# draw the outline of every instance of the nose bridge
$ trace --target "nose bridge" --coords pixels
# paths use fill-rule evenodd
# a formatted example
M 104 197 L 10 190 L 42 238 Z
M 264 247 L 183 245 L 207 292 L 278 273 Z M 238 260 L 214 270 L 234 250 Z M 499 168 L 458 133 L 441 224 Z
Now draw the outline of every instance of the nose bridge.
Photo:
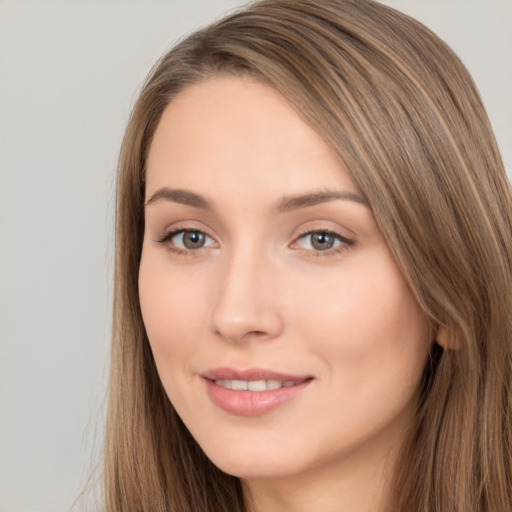
M 212 314 L 212 322 L 214 331 L 223 338 L 232 341 L 243 341 L 251 338 L 268 339 L 276 337 L 282 329 L 282 320 L 278 305 L 275 276 L 270 259 L 261 248 L 254 247 L 248 242 L 235 247 L 226 255 L 222 265 L 222 269 L 218 276 L 217 289 L 217 295 Z

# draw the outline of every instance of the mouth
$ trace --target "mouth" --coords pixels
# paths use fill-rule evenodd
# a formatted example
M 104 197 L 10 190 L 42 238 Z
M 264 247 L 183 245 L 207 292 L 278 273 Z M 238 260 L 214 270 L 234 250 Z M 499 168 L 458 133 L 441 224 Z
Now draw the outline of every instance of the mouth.
M 275 390 L 283 388 L 293 387 L 306 381 L 309 378 L 307 378 L 296 381 L 292 380 L 277 380 L 273 379 L 263 380 L 239 380 L 217 379 L 213 380 L 214 383 L 224 388 L 239 391 L 264 391 Z
M 304 391 L 315 378 L 308 376 L 302 376 L 285 374 L 261 369 L 253 369 L 241 371 L 228 368 L 217 368 L 201 375 L 206 385 L 208 395 L 214 404 L 229 413 L 239 416 L 253 417 L 263 415 L 289 402 Z

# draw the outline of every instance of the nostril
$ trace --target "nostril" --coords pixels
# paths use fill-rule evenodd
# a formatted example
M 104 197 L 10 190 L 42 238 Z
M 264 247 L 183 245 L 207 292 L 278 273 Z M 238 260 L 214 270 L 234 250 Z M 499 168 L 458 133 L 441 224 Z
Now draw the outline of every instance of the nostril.
M 252 337 L 257 338 L 268 337 L 268 333 L 267 333 L 263 331 L 248 331 L 250 332 L 246 333 L 245 337 L 249 338 Z
M 257 340 L 261 341 L 272 337 L 268 332 L 261 330 L 250 330 L 239 336 L 231 336 L 231 338 L 224 333 L 218 332 L 218 334 L 226 338 L 230 338 L 233 341 L 242 342 L 246 342 L 252 340 Z

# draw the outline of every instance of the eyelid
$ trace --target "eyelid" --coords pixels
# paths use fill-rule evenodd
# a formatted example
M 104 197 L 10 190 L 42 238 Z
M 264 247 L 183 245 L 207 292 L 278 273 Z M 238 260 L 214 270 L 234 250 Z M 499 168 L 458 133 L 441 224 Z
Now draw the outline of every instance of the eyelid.
M 187 223 L 174 225 L 166 230 L 163 235 L 155 239 L 155 242 L 161 245 L 165 245 L 170 252 L 173 252 L 181 255 L 194 256 L 198 255 L 203 249 L 207 250 L 219 245 L 215 237 L 209 234 L 208 230 L 203 227 L 197 227 Z M 188 233 L 194 232 L 201 233 L 207 238 L 214 242 L 214 245 L 207 245 L 194 249 L 182 248 L 171 243 L 172 239 L 181 233 Z
M 333 256 L 349 249 L 356 244 L 355 240 L 342 234 L 339 229 L 322 225 L 317 226 L 304 227 L 293 239 L 289 247 L 295 250 L 300 251 L 308 256 L 321 257 Z M 183 255 L 196 256 L 206 250 L 220 246 L 216 238 L 209 233 L 209 229 L 191 224 L 187 223 L 180 223 L 168 228 L 161 237 L 155 239 L 155 242 L 162 245 L 166 245 L 169 251 Z M 171 243 L 172 239 L 181 233 L 186 233 L 197 232 L 202 234 L 215 243 L 195 248 L 183 248 Z M 330 235 L 335 238 L 338 243 L 333 247 L 324 250 L 312 248 L 307 248 L 299 247 L 299 241 L 304 238 L 319 233 Z
M 163 236 L 155 240 L 156 242 L 160 243 L 164 243 L 168 241 L 176 236 L 181 233 L 200 233 L 205 235 L 208 239 L 215 240 L 206 232 L 204 230 L 192 228 L 173 228 L 173 229 L 166 231 Z
M 309 256 L 320 257 L 327 257 L 339 254 L 341 252 L 348 250 L 356 244 L 355 240 L 347 237 L 343 235 L 338 231 L 336 229 L 324 227 L 306 228 L 298 234 L 294 239 L 290 247 L 302 251 Z M 329 249 L 323 250 L 307 249 L 299 247 L 294 247 L 299 241 L 305 237 L 319 233 L 323 233 L 334 237 L 334 238 L 341 243 Z

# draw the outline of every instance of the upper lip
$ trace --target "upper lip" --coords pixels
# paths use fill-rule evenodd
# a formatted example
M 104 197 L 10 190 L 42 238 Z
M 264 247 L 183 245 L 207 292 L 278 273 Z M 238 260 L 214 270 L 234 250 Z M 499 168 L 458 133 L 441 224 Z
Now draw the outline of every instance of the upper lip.
M 313 378 L 309 375 L 305 375 L 289 374 L 262 368 L 237 369 L 228 367 L 218 367 L 206 371 L 201 374 L 202 377 L 211 380 L 234 380 L 251 381 L 266 380 L 289 381 L 297 382 Z

